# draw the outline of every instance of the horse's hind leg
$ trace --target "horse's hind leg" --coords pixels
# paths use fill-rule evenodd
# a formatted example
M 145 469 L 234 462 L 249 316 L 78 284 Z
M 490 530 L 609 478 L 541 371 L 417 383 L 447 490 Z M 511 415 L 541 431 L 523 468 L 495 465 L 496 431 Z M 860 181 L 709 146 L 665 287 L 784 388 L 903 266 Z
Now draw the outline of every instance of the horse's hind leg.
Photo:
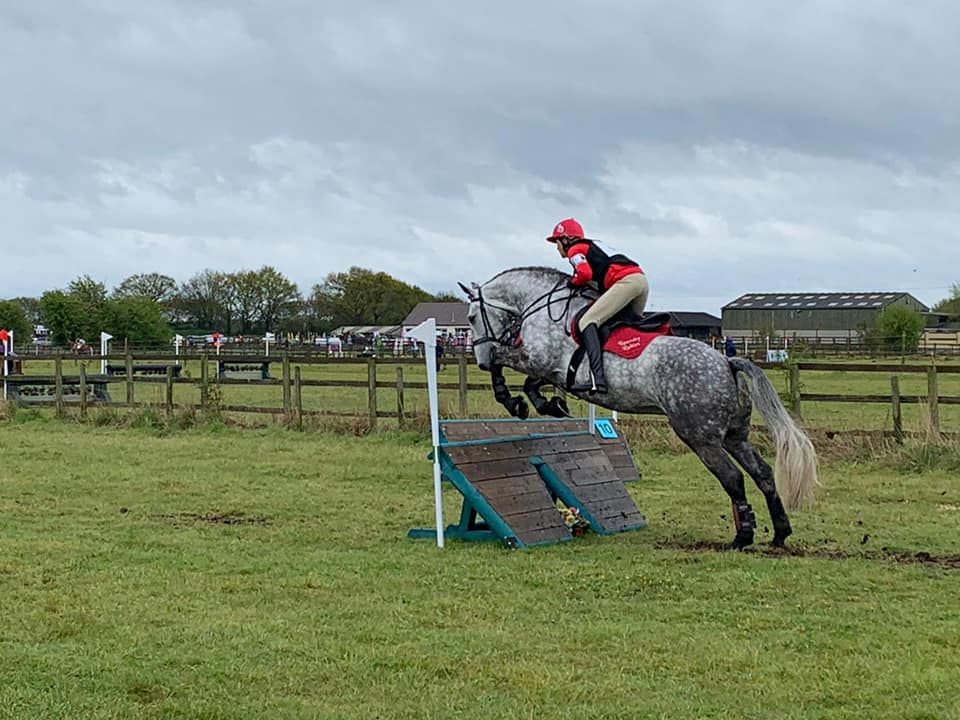
M 733 506 L 737 533 L 731 545 L 732 549 L 741 549 L 753 543 L 756 524 L 755 516 L 746 498 L 743 474 L 732 461 L 723 447 L 711 444 L 703 446 L 690 446 L 707 468 L 716 476 L 731 499 Z
M 764 495 L 774 528 L 773 546 L 783 547 L 788 536 L 792 534 L 791 525 L 776 487 L 773 470 L 749 441 L 745 433 L 738 428 L 727 435 L 724 441 L 724 447 L 750 475 Z

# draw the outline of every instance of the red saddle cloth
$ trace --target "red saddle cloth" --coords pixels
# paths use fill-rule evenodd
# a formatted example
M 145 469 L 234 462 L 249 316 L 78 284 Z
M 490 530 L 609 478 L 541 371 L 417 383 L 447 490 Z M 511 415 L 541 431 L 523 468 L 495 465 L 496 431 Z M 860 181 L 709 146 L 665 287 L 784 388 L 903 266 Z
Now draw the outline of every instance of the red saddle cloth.
M 656 330 L 648 331 L 643 331 L 627 325 L 618 325 L 610 334 L 604 344 L 604 351 L 609 352 L 627 359 L 634 359 L 640 356 L 654 339 L 664 336 L 673 335 L 669 322 L 664 322 Z M 573 328 L 575 341 L 579 344 L 580 340 L 575 323 Z
M 639 357 L 651 342 L 658 337 L 673 334 L 669 323 L 665 323 L 656 330 L 652 331 L 642 331 L 628 326 L 622 325 L 615 328 L 606 341 L 604 345 L 605 352 L 610 352 L 625 358 L 631 359 Z

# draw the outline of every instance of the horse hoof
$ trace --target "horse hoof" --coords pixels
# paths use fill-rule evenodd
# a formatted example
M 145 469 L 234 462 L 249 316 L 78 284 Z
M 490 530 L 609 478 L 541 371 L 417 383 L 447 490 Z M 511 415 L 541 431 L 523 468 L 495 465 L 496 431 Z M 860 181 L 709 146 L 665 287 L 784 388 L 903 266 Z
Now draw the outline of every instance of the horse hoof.
M 729 546 L 731 550 L 741 550 L 753 544 L 754 540 L 753 532 L 745 533 L 740 531 Z
M 511 404 L 510 411 L 511 415 L 520 419 L 527 419 L 529 415 L 529 405 L 520 397 L 514 397 Z
M 571 417 L 568 406 L 564 399 L 556 396 L 550 400 L 545 409 L 545 414 L 550 416 L 559 418 L 566 417 Z
M 778 548 L 785 548 L 785 542 L 788 536 L 792 534 L 791 530 L 787 529 L 786 531 L 776 531 L 772 540 L 771 543 L 772 546 Z

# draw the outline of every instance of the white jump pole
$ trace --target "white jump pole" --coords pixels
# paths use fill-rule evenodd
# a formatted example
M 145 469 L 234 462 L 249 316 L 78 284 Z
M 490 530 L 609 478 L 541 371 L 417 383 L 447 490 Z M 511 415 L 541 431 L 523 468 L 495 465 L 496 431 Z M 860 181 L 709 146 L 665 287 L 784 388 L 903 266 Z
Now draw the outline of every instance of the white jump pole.
M 100 349 L 101 361 L 100 374 L 105 376 L 107 361 L 106 356 L 108 352 L 108 342 L 113 339 L 113 336 L 106 332 L 101 332 L 100 337 Z
M 9 349 L 12 349 L 13 343 L 13 331 L 5 331 L 3 339 L 0 343 L 2 343 L 2 374 L 3 382 L 2 386 L 3 392 L 3 399 L 7 400 L 7 378 L 9 373 L 8 364 L 8 359 Z
M 431 431 L 433 450 L 433 465 L 435 508 L 436 538 L 438 548 L 444 548 L 444 531 L 442 505 L 442 490 L 439 445 L 439 409 L 437 379 L 436 352 L 436 318 L 428 318 L 419 325 L 407 332 L 408 336 L 420 341 L 424 344 L 431 422 Z
M 596 434 L 596 430 L 595 426 L 596 422 L 596 407 L 593 403 L 588 403 L 588 412 L 589 432 L 592 434 Z
M 176 361 L 177 365 L 181 365 L 180 356 L 180 352 L 181 346 L 185 338 L 180 334 L 176 334 L 174 338 L 174 344 Z
M 275 339 L 275 334 L 271 332 L 266 332 L 264 337 L 265 351 L 265 357 L 269 357 L 270 353 L 270 342 Z

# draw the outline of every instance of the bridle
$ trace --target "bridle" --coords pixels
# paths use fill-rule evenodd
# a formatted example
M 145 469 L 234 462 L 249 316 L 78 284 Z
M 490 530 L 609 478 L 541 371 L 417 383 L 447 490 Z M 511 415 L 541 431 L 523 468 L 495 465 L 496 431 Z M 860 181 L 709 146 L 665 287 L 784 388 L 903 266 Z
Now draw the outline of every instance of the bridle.
M 485 335 L 472 341 L 474 347 L 490 343 L 502 346 L 516 346 L 520 344 L 520 333 L 524 320 L 546 308 L 550 321 L 560 322 L 568 313 L 573 298 L 581 295 L 583 290 L 573 289 L 564 297 L 554 298 L 554 294 L 568 283 L 566 278 L 561 278 L 551 290 L 538 297 L 524 309 L 519 312 L 513 309 L 501 306 L 487 300 L 483 296 L 482 287 L 476 287 L 476 301 L 479 305 L 480 315 Z M 510 319 L 499 334 L 495 334 L 488 313 L 488 308 L 504 313 Z M 554 318 L 551 312 L 553 304 L 563 304 L 563 312 Z

